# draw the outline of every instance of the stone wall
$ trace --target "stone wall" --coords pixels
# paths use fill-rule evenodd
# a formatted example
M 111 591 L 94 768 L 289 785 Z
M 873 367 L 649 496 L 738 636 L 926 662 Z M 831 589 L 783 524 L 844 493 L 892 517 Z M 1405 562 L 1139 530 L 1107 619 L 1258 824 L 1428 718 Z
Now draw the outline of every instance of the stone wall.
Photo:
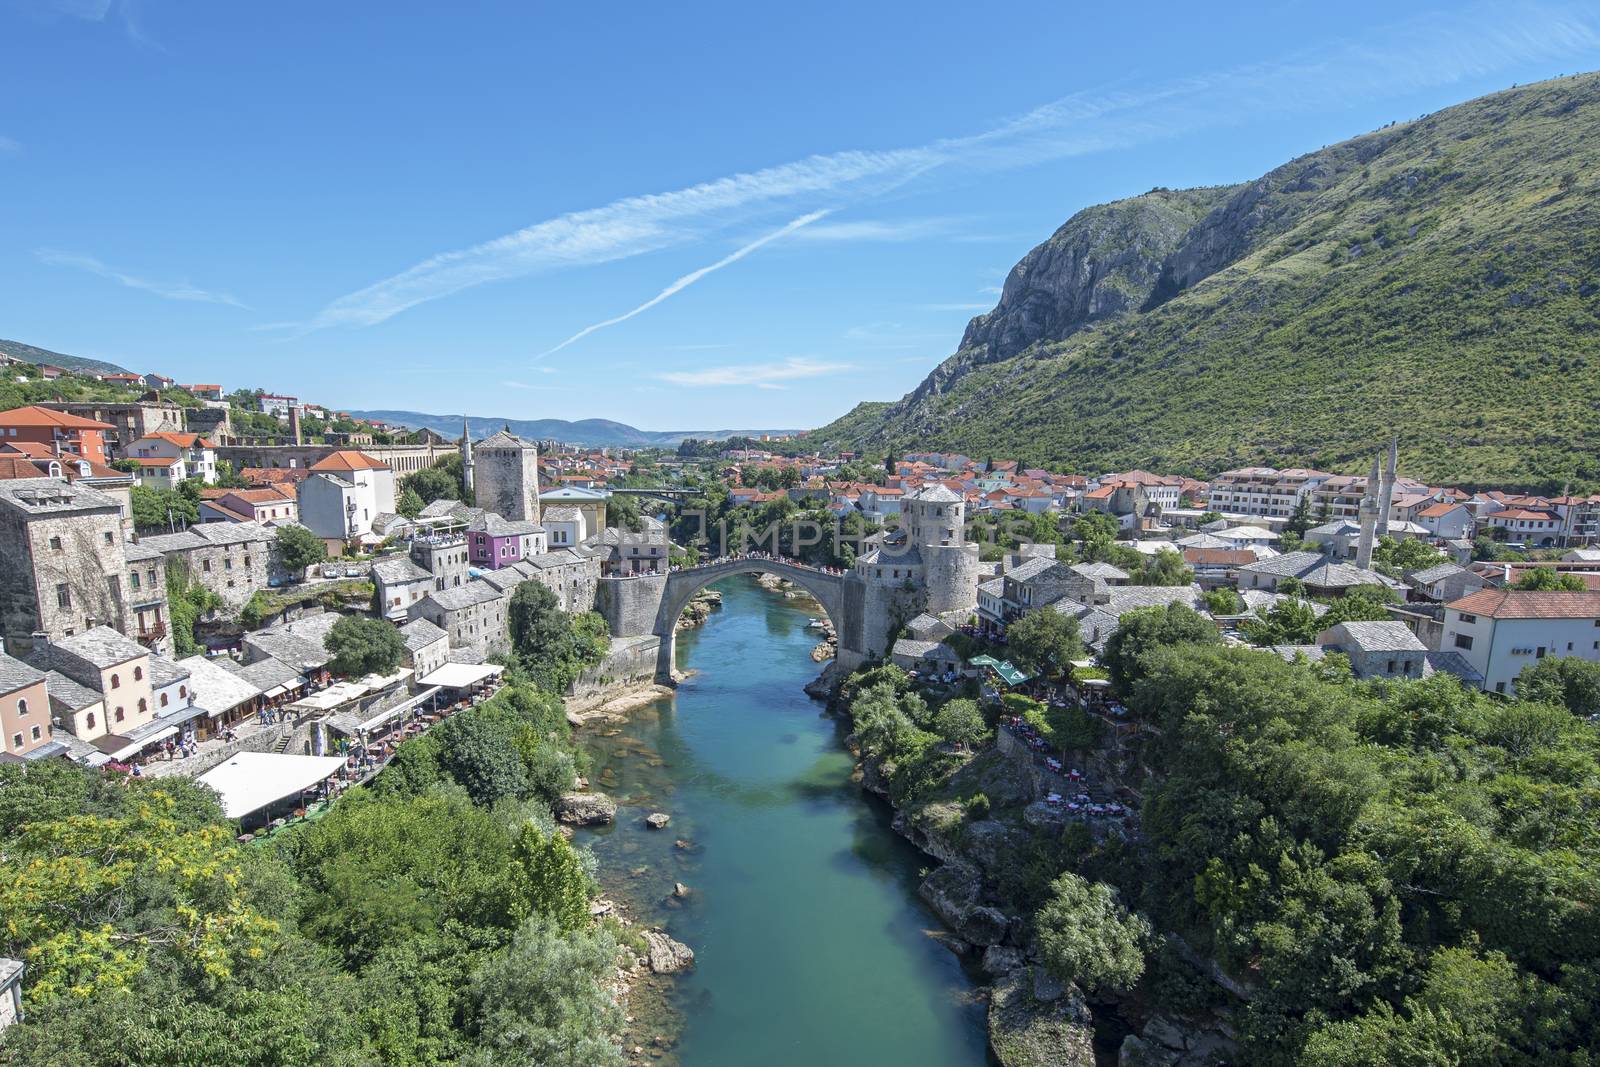
M 604 617 L 614 638 L 634 637 L 653 633 L 667 583 L 667 575 L 625 578 L 601 578 L 597 580 L 595 607 Z
M 656 676 L 660 639 L 652 634 L 639 637 L 614 638 L 609 654 L 600 664 L 581 674 L 569 689 L 567 699 L 574 705 L 581 707 L 591 706 L 652 684 Z
M 92 622 L 122 629 L 125 625 L 124 585 L 126 581 L 120 516 L 113 504 L 103 508 L 27 519 L 8 508 L 0 516 L 0 621 L 8 648 L 28 649 L 34 631 L 45 631 L 54 640 L 89 629 Z M 57 590 L 64 586 L 68 605 L 62 607 Z

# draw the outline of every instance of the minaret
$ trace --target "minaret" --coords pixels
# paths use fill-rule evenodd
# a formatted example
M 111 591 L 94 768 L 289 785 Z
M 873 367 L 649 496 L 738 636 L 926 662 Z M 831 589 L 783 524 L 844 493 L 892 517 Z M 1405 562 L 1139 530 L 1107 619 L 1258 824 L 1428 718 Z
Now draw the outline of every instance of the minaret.
M 1357 566 L 1363 569 L 1370 569 L 1376 523 L 1379 509 L 1380 475 L 1379 459 L 1375 454 L 1364 494 L 1359 505 L 1360 534 L 1355 562 Z
M 466 499 L 470 501 L 474 500 L 474 469 L 473 452 L 468 424 L 468 420 L 464 416 L 461 449 L 463 473 L 462 473 L 463 487 Z
M 1376 535 L 1380 538 L 1388 536 L 1392 502 L 1397 478 L 1397 438 L 1392 438 L 1388 449 L 1387 464 L 1380 495 L 1380 508 L 1377 524 Z

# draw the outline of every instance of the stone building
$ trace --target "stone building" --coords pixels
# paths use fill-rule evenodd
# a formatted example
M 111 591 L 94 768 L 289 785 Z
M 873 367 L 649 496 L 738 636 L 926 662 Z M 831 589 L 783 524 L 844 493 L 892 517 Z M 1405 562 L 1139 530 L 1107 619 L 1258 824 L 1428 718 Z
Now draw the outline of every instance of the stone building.
M 506 647 L 507 641 L 506 616 L 508 596 L 487 582 L 475 579 L 462 586 L 433 592 L 409 608 L 411 620 L 424 619 L 447 634 L 450 646 L 458 648 L 481 646 L 491 649 Z
M 90 488 L 53 479 L 0 480 L 0 629 L 8 651 L 27 650 L 37 638 L 58 641 L 100 625 L 126 626 L 127 601 L 124 595 L 125 562 L 120 507 L 114 497 Z
M 420 680 L 444 665 L 448 658 L 449 642 L 447 633 L 424 618 L 418 618 L 400 627 L 400 631 L 405 641 L 410 664 L 414 672 L 414 677 Z
M 150 724 L 158 715 L 150 675 L 150 651 L 107 626 L 98 626 L 49 645 L 36 645 L 30 658 L 34 666 L 62 676 L 89 693 L 97 694 L 105 712 L 101 718 L 62 717 L 63 726 L 85 741 L 111 735 L 123 737 Z
M 110 429 L 105 432 L 107 453 L 106 461 L 132 457 L 134 442 L 157 433 L 183 434 L 186 430 L 184 409 L 173 403 L 152 399 L 142 401 L 119 403 L 89 401 L 83 402 L 49 402 L 38 406 L 64 412 L 109 425 Z
M 51 742 L 51 714 L 44 673 L 13 657 L 0 652 L 0 751 L 14 758 L 29 758 Z
M 169 623 L 170 617 L 165 575 L 166 563 L 164 555 L 153 547 L 141 543 L 125 542 L 123 547 L 127 567 L 125 629 L 127 635 L 159 652 L 170 653 L 173 646 Z
M 474 492 L 477 505 L 510 520 L 538 523 L 540 519 L 540 505 L 537 449 L 534 444 L 511 433 L 507 429 L 486 437 L 474 446 Z
M 183 566 L 191 578 L 220 597 L 228 611 L 235 612 L 258 590 L 267 589 L 280 568 L 275 559 L 276 532 L 255 522 L 213 522 L 197 524 L 179 533 L 141 537 L 137 544 L 163 554 L 168 567 Z

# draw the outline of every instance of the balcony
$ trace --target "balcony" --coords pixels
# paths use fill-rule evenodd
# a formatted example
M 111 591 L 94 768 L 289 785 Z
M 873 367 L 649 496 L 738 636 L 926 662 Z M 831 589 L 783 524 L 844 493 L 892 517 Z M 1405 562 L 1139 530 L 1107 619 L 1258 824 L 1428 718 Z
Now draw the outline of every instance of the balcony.
M 157 621 L 141 627 L 133 636 L 138 642 L 152 644 L 163 640 L 168 632 L 164 622 Z

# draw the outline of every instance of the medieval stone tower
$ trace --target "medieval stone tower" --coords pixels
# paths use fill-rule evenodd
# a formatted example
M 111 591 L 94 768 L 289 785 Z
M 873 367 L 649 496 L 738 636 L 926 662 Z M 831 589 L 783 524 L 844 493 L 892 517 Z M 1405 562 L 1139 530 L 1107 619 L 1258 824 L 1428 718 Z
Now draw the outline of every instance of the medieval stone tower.
M 476 506 L 496 512 L 510 520 L 538 523 L 540 519 L 537 450 L 534 444 L 511 433 L 508 428 L 481 440 L 473 449 L 472 473 Z
M 934 614 L 968 608 L 977 602 L 977 587 L 979 580 L 979 547 L 966 541 L 964 531 L 964 499 L 943 485 L 935 485 L 907 495 L 903 501 L 903 521 L 907 524 L 910 542 L 916 546 L 922 562 L 922 582 L 928 596 L 924 610 Z

